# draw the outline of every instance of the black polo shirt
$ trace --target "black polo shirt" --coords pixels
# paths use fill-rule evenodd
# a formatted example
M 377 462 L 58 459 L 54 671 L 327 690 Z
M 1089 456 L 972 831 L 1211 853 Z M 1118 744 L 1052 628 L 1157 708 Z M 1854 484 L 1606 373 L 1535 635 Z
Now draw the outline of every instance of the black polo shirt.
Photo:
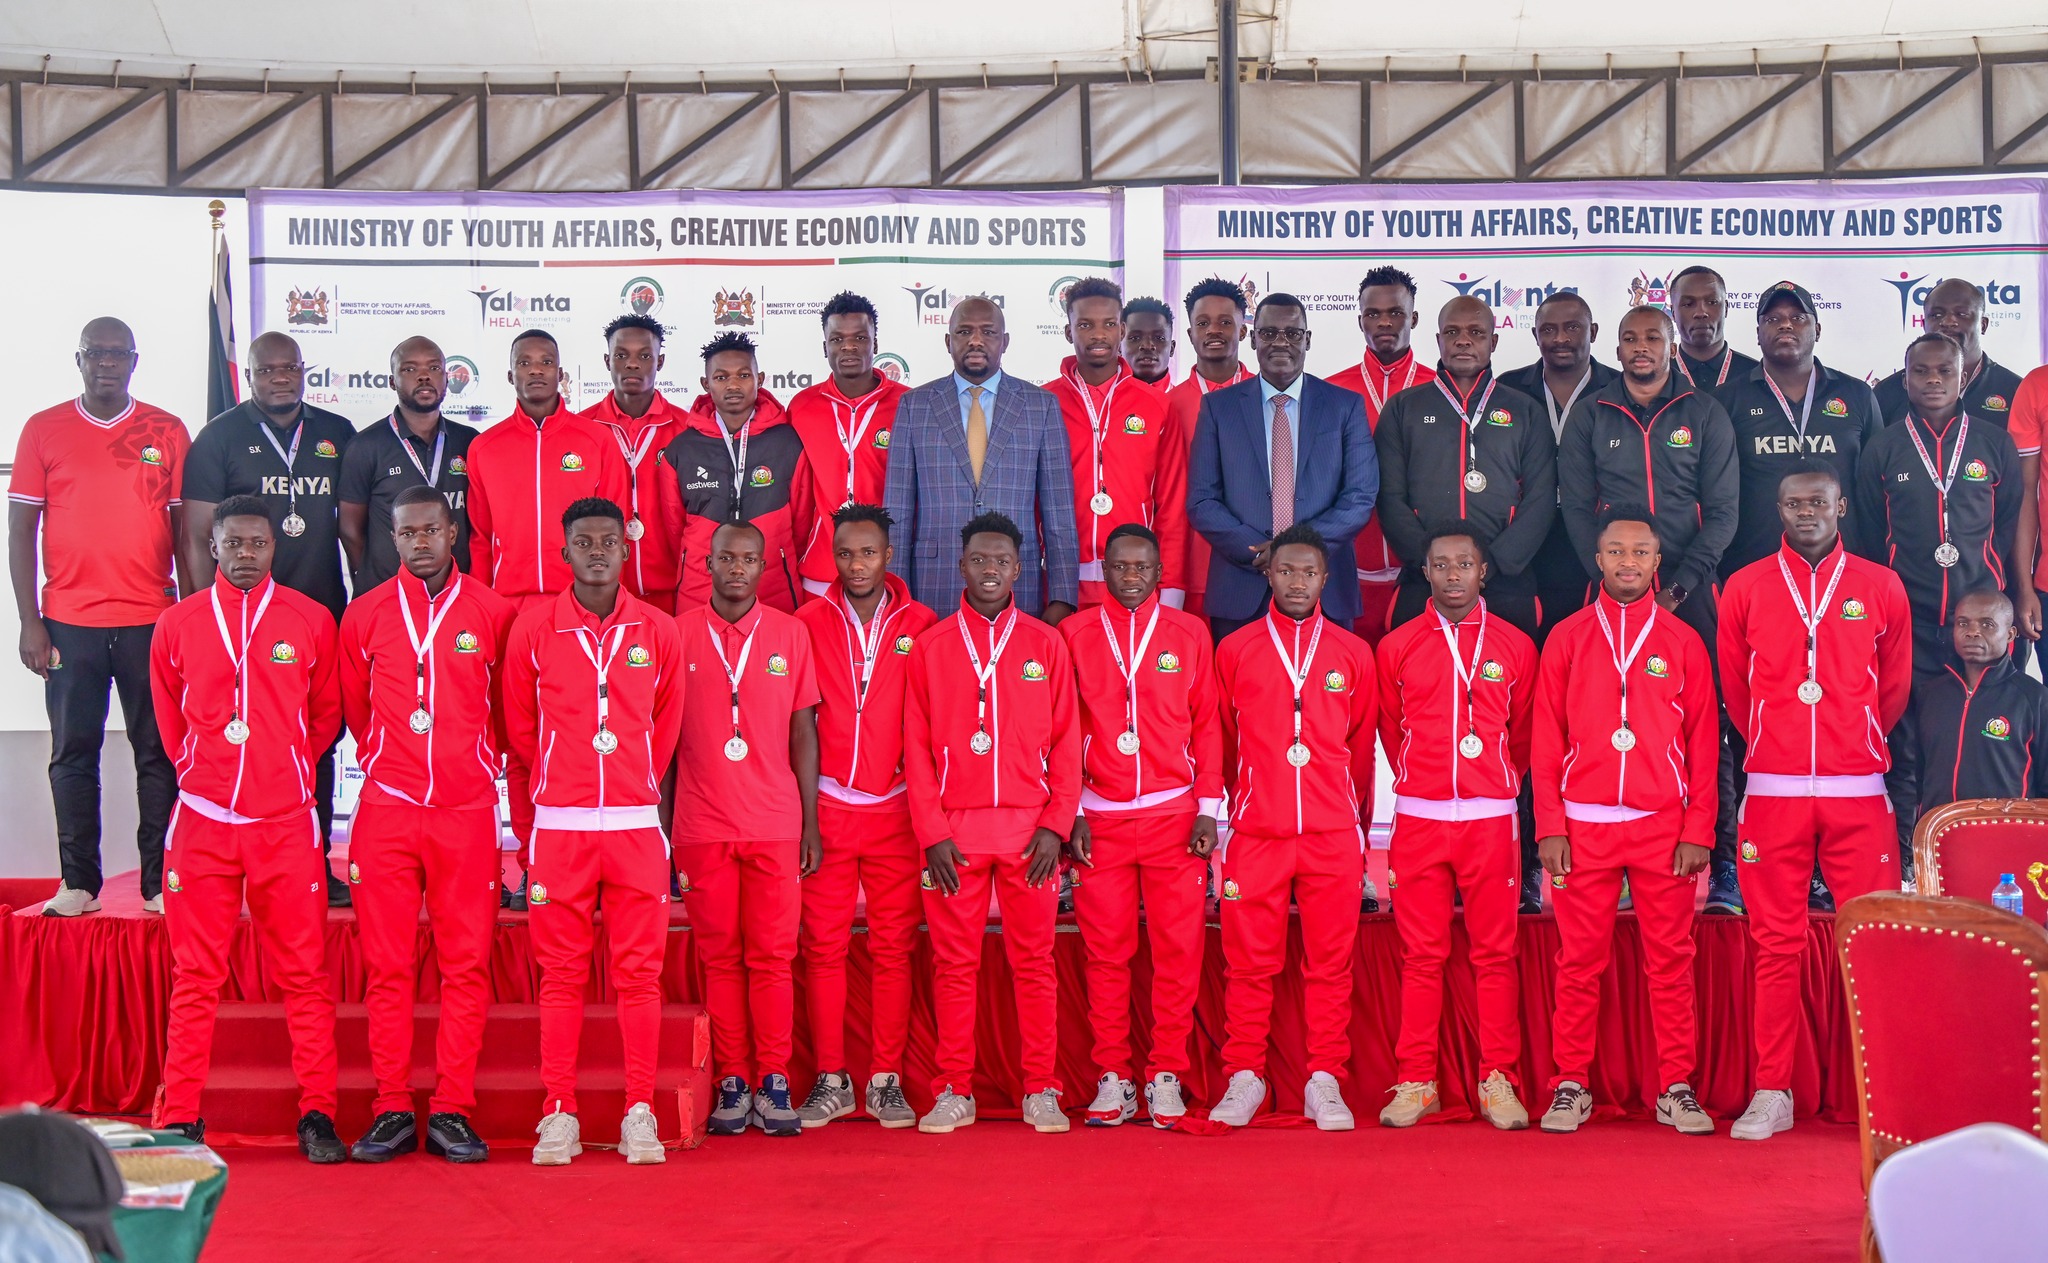
M 1680 346 L 1675 364 L 1677 374 L 1688 386 L 1711 393 L 1716 393 L 1739 381 L 1760 363 L 1756 358 L 1734 351 L 1733 347 L 1724 341 L 1724 350 L 1720 355 L 1708 360 L 1696 359 Z
M 216 504 L 234 495 L 254 495 L 264 500 L 277 533 L 272 573 L 279 583 L 321 603 L 338 618 L 347 600 L 338 528 L 338 488 L 344 456 L 356 434 L 352 423 L 337 414 L 302 403 L 297 422 L 280 430 L 253 400 L 213 417 L 194 439 L 184 467 L 183 496 L 188 501 Z M 304 522 L 303 532 L 294 537 L 284 526 L 293 513 Z
M 1811 404 L 1787 397 L 1782 405 L 1761 364 L 1734 378 L 1716 394 L 1735 431 L 1741 489 L 1736 536 L 1722 556 L 1721 575 L 1727 579 L 1742 567 L 1775 554 L 1783 539 L 1783 527 L 1778 508 L 1778 485 L 1786 474 L 1809 458 L 1830 464 L 1839 477 L 1845 498 L 1855 495 L 1858 460 L 1864 448 L 1884 427 L 1872 390 L 1861 380 L 1829 368 L 1815 359 L 1816 377 Z M 1862 530 L 1878 526 L 1853 513 L 1841 524 L 1852 550 L 1861 552 Z M 1804 443 L 1794 419 L 1805 415 Z
M 1963 391 L 1960 407 L 1975 419 L 1989 422 L 2002 429 L 2007 429 L 2013 399 L 2021 383 L 2020 375 L 1996 363 L 1986 354 L 1982 359 L 1979 371 Z M 1909 407 L 1903 368 L 1880 381 L 1874 389 L 1883 420 L 1887 425 L 1905 415 Z
M 434 469 L 436 439 L 416 437 L 392 414 L 359 432 L 344 457 L 339 496 L 342 503 L 367 505 L 366 540 L 362 563 L 355 575 L 353 591 L 361 594 L 394 577 L 401 567 L 391 535 L 393 523 L 392 504 L 398 494 L 411 486 L 428 485 L 425 473 L 437 475 L 433 484 L 447 496 L 457 525 L 455 561 L 465 573 L 470 566 L 467 453 L 479 430 L 443 417 L 439 425 L 446 438 L 439 471 Z

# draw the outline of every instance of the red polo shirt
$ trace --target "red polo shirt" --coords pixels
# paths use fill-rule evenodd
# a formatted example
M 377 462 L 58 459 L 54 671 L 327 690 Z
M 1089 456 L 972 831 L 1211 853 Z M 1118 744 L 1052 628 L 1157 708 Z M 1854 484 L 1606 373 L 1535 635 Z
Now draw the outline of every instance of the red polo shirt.
M 727 622 L 706 605 L 677 616 L 688 688 L 680 742 L 674 831 L 677 845 L 748 840 L 794 841 L 801 835 L 802 817 L 797 782 L 788 751 L 792 715 L 819 702 L 810 633 L 795 617 L 757 602 L 736 624 Z M 724 750 L 734 734 L 728 666 L 738 674 L 739 730 L 748 747 L 745 758 L 731 761 Z

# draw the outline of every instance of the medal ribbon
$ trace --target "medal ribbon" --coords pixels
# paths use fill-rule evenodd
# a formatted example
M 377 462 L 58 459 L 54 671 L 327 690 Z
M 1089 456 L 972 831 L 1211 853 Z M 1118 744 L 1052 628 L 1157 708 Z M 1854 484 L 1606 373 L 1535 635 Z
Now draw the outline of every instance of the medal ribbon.
M 1732 365 L 1733 352 L 1732 347 L 1724 344 L 1724 350 L 1718 374 L 1714 383 L 1715 389 L 1725 384 Z M 1677 367 L 1689 385 L 1697 390 L 1698 384 L 1682 352 L 1676 357 Z
M 741 498 L 747 477 L 746 460 L 751 429 L 754 413 L 750 414 L 738 431 L 735 445 L 735 436 L 727 430 L 721 417 L 716 421 L 719 434 L 734 465 L 734 496 L 731 521 L 741 521 Z
M 855 710 L 857 718 L 864 707 L 866 694 L 878 657 L 889 606 L 889 598 L 886 589 L 872 619 L 864 627 L 850 600 L 842 594 L 843 610 L 846 617 L 847 632 L 857 648 L 861 658 L 861 665 L 856 674 Z
M 1374 418 L 1383 410 L 1385 401 L 1398 391 L 1392 385 L 1392 368 L 1378 364 L 1377 357 L 1369 353 L 1361 361 L 1361 377 L 1372 405 Z M 1414 385 L 1418 368 L 1412 350 L 1406 353 L 1408 360 L 1406 375 L 1400 390 L 1406 390 Z M 1381 379 L 1381 386 L 1375 387 L 1374 380 L 1377 375 Z
M 1589 385 L 1592 377 L 1592 369 L 1590 361 L 1586 370 L 1560 410 L 1546 382 L 1540 392 L 1544 400 L 1555 439 L 1560 438 L 1564 422 L 1574 404 Z
M 235 673 L 235 689 L 232 719 L 239 720 L 247 713 L 244 669 L 250 646 L 258 626 L 276 591 L 275 581 L 267 579 L 265 590 L 253 619 L 249 617 L 246 594 L 241 606 L 242 632 L 239 653 L 229 632 L 221 604 L 217 586 L 210 587 L 209 592 L 215 622 Z
M 267 442 L 283 461 L 287 471 L 287 485 L 289 501 L 288 514 L 296 517 L 296 494 L 295 465 L 296 457 L 304 431 L 304 420 L 302 416 L 293 426 L 291 443 L 288 450 L 281 445 L 269 425 L 259 422 L 257 427 L 263 434 Z
M 1459 656 L 1457 626 L 1447 621 L 1432 603 L 1432 611 L 1436 613 L 1439 630 L 1446 642 L 1457 679 L 1463 690 L 1465 718 L 1468 733 L 1476 735 L 1472 698 L 1473 684 L 1481 659 L 1486 631 L 1487 609 L 1482 597 L 1477 604 L 1478 621 L 1475 647 L 1469 666 Z
M 1109 385 L 1099 411 L 1095 403 L 1092 390 L 1079 375 L 1078 368 L 1068 379 L 1078 394 L 1089 418 L 1092 440 L 1092 456 L 1096 494 L 1106 493 L 1103 448 L 1112 411 L 1115 391 L 1129 375 L 1123 371 L 1120 362 L 1118 372 Z
M 1799 617 L 1806 630 L 1806 678 L 1810 681 L 1817 679 L 1817 630 L 1831 604 L 1837 587 L 1847 568 L 1845 552 L 1838 555 L 1836 570 L 1819 601 L 1810 614 L 1781 551 L 1777 558 L 1780 571 Z M 1809 578 L 1809 589 L 1817 576 L 1817 570 Z
M 607 424 L 629 469 L 629 520 L 639 520 L 638 498 L 640 489 L 637 478 L 638 467 L 645 459 L 661 429 L 659 423 L 647 425 L 637 440 L 630 444 L 626 440 L 624 427 L 611 423 Z
M 1950 491 L 1959 470 L 1969 426 L 1969 416 L 1960 412 L 1961 423 L 1945 479 L 1938 473 L 1935 461 L 1930 455 L 1920 436 L 1918 418 L 1908 414 L 1908 431 L 1920 460 L 1937 489 L 1942 543 L 1949 543 L 1949 519 L 1948 502 Z M 1937 446 L 1941 439 L 1936 435 Z
M 610 668 L 623 642 L 626 627 L 622 624 L 614 628 L 610 635 L 611 647 L 600 657 L 599 651 L 606 636 L 602 631 L 594 634 L 580 625 L 573 629 L 580 648 L 596 670 L 596 690 L 598 730 L 601 734 L 608 729 L 608 676 Z
M 1008 621 L 999 638 L 994 640 L 990 659 L 984 668 L 963 612 L 956 613 L 956 621 L 977 679 L 977 731 L 986 733 L 986 710 L 988 687 L 1017 623 L 1017 612 L 1013 601 L 1008 613 Z
M 1629 671 L 1645 644 L 1658 612 L 1654 598 L 1647 598 L 1649 612 L 1642 627 L 1624 657 L 1613 626 L 1596 598 L 1594 605 L 1597 617 L 1610 648 L 1611 658 L 1620 678 L 1620 723 L 1623 730 L 1629 729 L 1628 710 Z M 1625 638 L 1627 606 L 1621 609 L 1621 633 Z
M 722 638 L 713 613 L 706 605 L 706 620 L 712 646 L 719 659 L 730 687 L 731 720 L 734 738 L 740 738 L 740 681 L 750 656 L 752 646 L 760 625 L 759 618 L 744 640 L 736 664 L 727 660 L 722 645 Z
M 876 389 L 858 400 L 848 401 L 845 406 L 846 419 L 841 418 L 841 402 L 827 394 L 826 400 L 832 410 L 839 441 L 846 455 L 847 476 L 845 504 L 855 501 L 857 453 L 868 432 L 880 404 L 885 385 L 878 385 Z M 864 401 L 868 405 L 864 411 L 859 407 Z
M 1497 382 L 1488 369 L 1485 391 L 1480 394 L 1476 407 L 1468 415 L 1465 405 L 1454 392 L 1447 373 L 1440 375 L 1434 379 L 1444 397 L 1457 409 L 1467 431 L 1467 463 L 1465 469 L 1461 470 L 1460 495 L 1461 510 L 1464 503 L 1465 490 L 1462 482 L 1463 474 L 1478 467 L 1478 455 L 1476 445 L 1477 425 L 1486 412 L 1488 402 Z
M 1156 603 L 1143 634 L 1132 646 L 1128 666 L 1109 615 L 1107 605 L 1101 607 L 1101 620 L 1116 666 L 1126 682 L 1127 731 L 1135 734 L 1137 730 L 1136 676 L 1157 626 L 1159 615 Z M 1132 633 L 1136 633 L 1135 612 L 1132 613 Z
M 1212 384 L 1197 371 L 1190 374 L 1197 383 L 1200 394 L 1204 395 L 1250 379 L 1254 375 L 1240 363 L 1231 381 L 1223 384 Z
M 1301 744 L 1302 726 L 1302 692 L 1311 667 L 1325 622 L 1319 610 L 1314 616 L 1315 625 L 1306 654 L 1298 662 L 1290 656 L 1283 646 L 1273 617 L 1269 614 L 1266 624 L 1270 639 L 1290 680 L 1293 696 L 1293 724 L 1294 744 Z M 1297 623 L 1294 634 L 1298 646 L 1300 627 Z
M 423 639 L 418 631 L 403 585 L 398 585 L 397 595 L 406 631 L 416 659 L 416 710 L 426 711 L 426 685 L 427 661 L 441 625 L 454 607 L 462 580 L 461 572 L 455 571 L 451 582 L 441 595 L 441 610 L 430 615 Z M 436 599 L 430 596 L 427 601 L 430 612 Z
M 444 423 L 437 421 L 436 436 L 431 462 L 431 470 L 421 463 L 405 428 L 401 427 L 395 413 L 388 419 L 401 448 L 427 486 L 438 487 L 438 480 L 441 474 L 447 429 Z
M 1775 381 L 1768 372 L 1763 374 L 1765 382 L 1794 431 L 1799 443 L 1800 451 L 1804 452 L 1808 421 L 1818 385 L 1818 363 L 1810 367 L 1808 384 L 1798 416 L 1794 417 L 1792 408 Z

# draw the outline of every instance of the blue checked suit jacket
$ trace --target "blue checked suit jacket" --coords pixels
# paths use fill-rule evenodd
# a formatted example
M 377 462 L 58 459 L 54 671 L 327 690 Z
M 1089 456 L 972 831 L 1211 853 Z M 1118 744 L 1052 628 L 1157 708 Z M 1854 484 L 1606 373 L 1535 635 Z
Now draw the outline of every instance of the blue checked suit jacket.
M 975 515 L 990 511 L 1006 514 L 1023 530 L 1024 542 L 1015 596 L 1019 609 L 1038 615 L 1049 599 L 1078 605 L 1078 536 L 1073 500 L 1073 470 L 1060 406 L 1052 393 L 1005 372 L 991 409 L 989 442 L 980 486 L 972 478 L 954 378 L 951 374 L 913 389 L 900 399 L 892 426 L 885 501 L 893 520 L 891 570 L 906 581 L 914 598 L 943 614 L 959 605 L 962 593 L 960 529 Z

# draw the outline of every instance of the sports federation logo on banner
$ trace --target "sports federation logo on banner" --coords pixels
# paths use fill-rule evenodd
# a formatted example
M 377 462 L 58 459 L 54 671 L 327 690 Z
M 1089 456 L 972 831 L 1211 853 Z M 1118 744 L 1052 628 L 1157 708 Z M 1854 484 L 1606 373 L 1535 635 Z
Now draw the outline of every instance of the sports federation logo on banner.
M 728 290 L 721 287 L 713 297 L 712 310 L 713 324 L 717 326 L 739 328 L 754 327 L 757 322 L 757 306 L 755 297 L 750 290 Z
M 1654 306 L 1667 309 L 1670 303 L 1669 278 L 1651 276 L 1645 271 L 1639 271 L 1636 277 L 1629 282 L 1627 293 L 1628 307 Z
M 1048 299 L 1053 309 L 1064 317 L 1066 313 L 1067 297 L 1069 291 L 1081 278 L 1069 275 L 1061 277 L 1050 286 L 1048 292 Z
M 632 314 L 651 317 L 659 312 L 665 300 L 665 295 L 660 283 L 650 276 L 637 276 L 626 282 L 620 293 L 621 306 Z
M 478 370 L 474 362 L 463 356 L 454 356 L 446 358 L 445 367 L 448 394 L 459 399 L 472 390 L 478 383 Z
M 294 286 L 286 296 L 286 321 L 287 325 L 323 327 L 330 324 L 331 314 L 329 294 L 323 289 L 301 289 Z
M 909 378 L 910 366 L 905 358 L 892 352 L 875 355 L 874 366 L 877 372 L 890 381 L 901 384 Z

